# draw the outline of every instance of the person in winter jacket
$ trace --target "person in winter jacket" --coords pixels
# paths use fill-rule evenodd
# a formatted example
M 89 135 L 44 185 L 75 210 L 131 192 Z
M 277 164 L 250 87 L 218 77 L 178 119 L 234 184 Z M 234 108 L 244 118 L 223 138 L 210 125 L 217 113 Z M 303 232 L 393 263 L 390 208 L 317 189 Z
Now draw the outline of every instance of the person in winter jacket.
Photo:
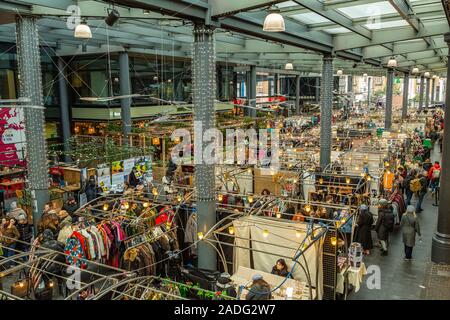
M 89 180 L 85 189 L 86 196 L 87 198 L 87 202 L 90 202 L 97 198 L 97 188 L 95 183 L 95 179 L 92 175 L 89 179 Z
M 12 218 L 8 220 L 6 219 L 2 219 L 2 224 L 0 227 L 0 242 L 3 247 L 3 256 L 6 258 L 12 257 L 16 254 L 16 250 L 17 240 L 19 239 L 20 235 L 15 225 L 16 221 Z M 7 269 L 14 264 L 11 262 L 6 265 Z
M 357 229 L 356 234 L 355 241 L 361 244 L 364 250 L 364 254 L 369 255 L 372 248 L 373 250 L 373 244 L 371 231 L 374 220 L 372 215 L 369 211 L 367 205 L 361 205 L 360 210 L 359 216 L 357 222 Z
M 10 210 L 7 214 L 7 217 L 15 219 L 17 222 L 19 219 L 19 215 L 24 214 L 26 217 L 26 212 L 21 208 L 17 206 L 17 202 L 14 201 L 10 203 Z
M 263 279 L 262 275 L 258 274 L 255 274 L 252 278 L 252 284 L 246 296 L 245 300 L 270 300 L 272 297 L 270 285 Z
M 19 242 L 17 242 L 17 250 L 24 252 L 28 252 L 30 248 L 31 241 L 33 236 L 33 228 L 31 224 L 29 224 L 26 215 L 21 214 L 23 215 L 20 215 L 18 221 L 17 226 L 16 226 L 18 230 L 20 235 L 19 238 Z
M 411 189 L 410 184 L 411 186 L 411 181 L 415 179 L 417 175 L 416 169 L 415 171 L 413 168 L 407 176 L 404 181 L 405 190 L 406 200 L 406 205 L 410 205 L 411 204 L 411 200 L 414 193 Z
M 406 214 L 402 218 L 400 225 L 402 231 L 402 235 L 405 251 L 405 260 L 408 261 L 412 259 L 413 248 L 415 245 L 416 234 L 421 237 L 420 227 L 419 222 L 416 215 L 414 206 L 409 205 L 407 208 Z
M 377 222 L 375 228 L 376 231 L 381 244 L 381 255 L 386 256 L 388 253 L 389 237 L 389 233 L 392 232 L 394 224 L 394 217 L 392 211 L 389 207 L 389 203 L 386 199 L 382 199 L 379 201 L 378 216 Z
M 418 201 L 416 205 L 416 212 L 418 212 L 418 213 L 423 211 L 422 207 L 422 203 L 425 196 L 428 190 L 428 186 L 429 182 L 427 178 L 427 174 L 425 171 L 419 175 L 421 185 L 421 189 L 418 193 Z
M 271 273 L 282 277 L 286 277 L 288 276 L 293 279 L 292 275 L 290 274 L 289 273 L 287 265 L 284 259 L 278 259 L 275 265 L 272 269 L 272 271 Z
M 428 174 L 428 179 L 430 182 L 430 188 L 432 189 L 433 195 L 435 192 L 437 187 L 438 187 L 440 179 L 440 175 L 441 169 L 439 161 L 436 161 L 433 166 L 429 169 Z

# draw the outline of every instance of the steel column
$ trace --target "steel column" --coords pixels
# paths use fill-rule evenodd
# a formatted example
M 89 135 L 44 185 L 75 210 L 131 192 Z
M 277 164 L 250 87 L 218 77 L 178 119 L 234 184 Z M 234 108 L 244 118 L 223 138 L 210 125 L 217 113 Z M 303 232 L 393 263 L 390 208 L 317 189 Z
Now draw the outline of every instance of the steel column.
M 371 95 L 371 89 L 372 91 L 371 87 L 372 77 L 368 77 L 367 82 L 368 80 L 367 93 L 367 98 L 368 112 L 370 112 Z
M 420 77 L 421 83 L 420 81 L 419 94 L 419 112 L 423 109 L 424 97 L 424 85 L 425 77 L 423 75 Z
M 435 263 L 439 263 L 450 264 L 450 167 L 450 129 L 450 117 L 445 115 L 444 120 L 443 146 L 442 161 L 442 167 L 440 179 L 439 200 L 438 219 L 437 230 L 433 237 L 432 244 L 431 260 Z M 446 33 L 444 38 L 449 47 L 449 51 L 448 58 L 450 58 L 450 33 Z M 447 85 L 446 92 L 446 105 L 450 106 L 450 91 Z M 447 79 L 450 79 L 450 63 L 447 68 Z
M 119 59 L 120 79 L 119 77 L 120 85 L 120 92 L 122 96 L 131 95 L 130 79 L 129 66 L 129 61 L 128 52 L 119 52 Z M 124 138 L 124 144 L 128 144 L 128 137 L 131 132 L 131 124 L 132 126 L 131 117 L 131 97 L 121 98 L 121 109 L 122 127 Z
M 354 76 L 350 75 L 348 77 L 348 85 L 347 92 L 353 92 L 353 77 Z
M 385 130 L 389 131 L 391 129 L 392 123 L 392 111 L 393 93 L 394 71 L 393 67 L 388 69 L 387 80 L 386 97 L 385 118 Z
M 324 170 L 326 166 L 330 164 L 331 160 L 331 153 L 332 131 L 331 127 L 332 123 L 332 112 L 333 90 L 333 58 L 328 55 L 323 58 L 322 84 L 321 101 L 321 115 L 320 119 L 321 123 L 320 142 L 320 165 L 322 170 Z
M 425 107 L 428 108 L 430 104 L 430 78 L 427 78 L 426 86 L 425 99 Z
M 256 109 L 252 109 L 257 107 L 256 106 L 256 95 L 257 77 L 256 68 L 255 64 L 250 66 L 249 77 L 249 88 L 248 86 L 249 92 L 249 105 L 253 108 L 249 110 L 249 115 L 252 117 L 256 117 Z
M 70 162 L 70 157 L 66 154 L 70 149 L 70 145 L 69 140 L 71 136 L 70 112 L 69 108 L 68 97 L 67 84 L 65 74 L 65 62 L 62 57 L 58 57 L 58 79 L 60 106 L 60 116 L 62 137 L 63 145 L 63 149 L 65 153 L 64 158 L 63 156 L 65 162 Z
M 300 108 L 300 77 L 298 74 L 295 78 L 295 101 L 296 115 L 299 115 L 301 111 Z
M 279 87 L 279 75 L 277 72 L 274 76 L 274 96 L 276 96 L 280 94 Z
M 435 88 L 436 88 L 435 84 L 435 80 L 433 77 L 431 84 L 431 103 L 433 104 L 435 101 L 435 90 L 436 92 Z
M 196 146 L 195 155 L 196 164 L 195 169 L 195 186 L 197 194 L 197 226 L 198 232 L 202 232 L 206 236 L 207 232 L 215 225 L 216 221 L 215 186 L 215 168 L 214 164 L 206 164 L 201 156 L 207 145 L 202 138 L 205 131 L 215 127 L 215 123 L 216 61 L 214 30 L 204 25 L 195 25 L 193 32 L 194 34 L 194 40 L 192 54 L 192 73 L 194 116 L 194 120 L 202 125 L 200 130 L 196 130 L 194 134 L 195 141 L 201 141 L 200 146 Z M 217 270 L 217 258 L 215 248 L 210 244 L 205 241 L 200 241 L 198 245 L 198 267 L 203 269 L 212 270 Z
M 404 78 L 403 96 L 402 111 L 402 119 L 406 119 L 407 117 L 408 104 L 409 88 L 409 73 L 405 73 Z
M 25 124 L 25 131 L 27 147 L 28 181 L 27 189 L 31 189 L 31 193 L 33 208 L 33 220 L 36 231 L 37 229 L 37 224 L 40 220 L 42 215 L 45 203 L 49 201 L 48 182 L 47 147 L 44 135 L 44 109 L 39 109 L 25 108 L 24 112 Z M 27 16 L 16 17 L 16 33 L 17 55 L 19 79 L 19 88 L 20 96 L 31 100 L 31 105 L 43 107 L 42 78 L 40 55 L 38 27 L 37 28 L 36 18 Z
M 319 104 L 320 102 L 320 93 L 321 95 L 320 90 L 321 92 L 320 85 L 320 77 L 316 77 L 315 90 L 316 88 L 316 103 Z

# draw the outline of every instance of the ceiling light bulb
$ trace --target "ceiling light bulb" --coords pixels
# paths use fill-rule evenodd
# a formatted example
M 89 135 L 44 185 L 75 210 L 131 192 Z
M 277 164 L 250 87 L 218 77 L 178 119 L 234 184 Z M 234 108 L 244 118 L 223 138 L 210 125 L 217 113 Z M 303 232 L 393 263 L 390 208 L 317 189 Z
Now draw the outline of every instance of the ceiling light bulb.
M 332 246 L 336 246 L 337 242 L 337 241 L 336 237 L 331 237 L 330 240 Z
M 198 232 L 197 235 L 198 235 L 198 239 L 201 240 L 204 238 L 203 232 Z
M 218 201 L 220 201 L 220 203 L 223 199 L 223 195 L 219 194 L 218 197 Z
M 180 202 L 182 201 L 182 199 L 181 195 L 178 195 L 177 197 L 177 201 Z
M 276 215 L 276 216 L 279 220 L 281 217 L 281 213 L 278 212 Z
M 285 70 L 293 70 L 293 64 L 291 63 L 286 63 L 285 68 Z
M 415 67 L 413 68 L 411 73 L 414 75 L 420 74 L 418 73 L 420 72 L 418 67 Z
M 263 237 L 267 238 L 269 234 L 269 232 L 266 228 L 264 231 L 263 229 Z
M 301 237 L 301 232 L 298 230 L 296 230 L 296 237 L 299 238 Z
M 86 23 L 86 21 L 82 21 L 79 25 L 77 25 L 74 32 L 74 36 L 75 38 L 88 39 L 92 38 L 92 33 L 90 28 Z
M 263 31 L 270 32 L 280 32 L 285 31 L 285 22 L 283 17 L 279 12 L 278 10 L 270 10 L 264 21 L 263 30 Z
M 365 72 L 363 75 L 364 78 L 367 78 L 368 76 L 367 72 L 366 74 Z
M 148 206 L 150 205 L 149 202 L 144 202 L 143 205 L 144 208 L 150 207 Z
M 152 194 L 155 196 L 159 195 L 158 194 L 158 192 L 157 188 L 153 188 L 152 190 Z
M 350 183 L 350 179 L 348 178 L 346 178 L 346 183 L 349 184 Z
M 253 196 L 248 196 L 248 202 L 251 203 L 252 203 L 254 199 Z
M 425 72 L 424 75 L 424 77 L 429 78 L 430 76 L 430 72 Z
M 338 76 L 342 76 L 343 74 L 343 70 L 340 69 L 336 71 L 338 72 L 336 73 Z
M 107 205 L 109 204 L 104 204 L 103 206 L 103 210 L 106 211 L 107 211 L 109 206 Z

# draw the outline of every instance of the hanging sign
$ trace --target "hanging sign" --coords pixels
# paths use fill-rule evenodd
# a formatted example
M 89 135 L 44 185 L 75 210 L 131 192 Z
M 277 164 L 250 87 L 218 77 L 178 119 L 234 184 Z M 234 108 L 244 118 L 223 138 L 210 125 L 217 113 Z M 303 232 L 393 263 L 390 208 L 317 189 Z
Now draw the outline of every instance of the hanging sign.
M 97 176 L 98 186 L 105 190 L 109 189 L 111 186 L 111 178 L 110 169 L 109 165 L 105 164 L 102 164 L 97 167 Z

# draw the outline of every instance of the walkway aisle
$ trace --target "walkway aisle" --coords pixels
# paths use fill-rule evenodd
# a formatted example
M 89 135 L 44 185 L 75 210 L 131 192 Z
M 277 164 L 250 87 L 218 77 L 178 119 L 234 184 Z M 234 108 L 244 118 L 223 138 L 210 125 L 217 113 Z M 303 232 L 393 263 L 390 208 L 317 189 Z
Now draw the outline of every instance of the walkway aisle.
M 354 300 L 387 300 L 410 299 L 422 299 L 424 288 L 423 284 L 426 274 L 427 266 L 429 265 L 431 254 L 432 238 L 436 228 L 438 211 L 437 213 L 437 207 L 433 206 L 434 199 L 429 191 L 423 202 L 423 212 L 418 214 L 422 235 L 423 242 L 421 244 L 417 239 L 412 261 L 404 261 L 404 247 L 400 230 L 390 234 L 389 256 L 381 256 L 378 246 L 372 251 L 370 256 L 364 258 L 365 264 L 367 268 L 372 265 L 379 266 L 381 273 L 381 289 L 368 289 L 366 281 L 370 278 L 370 273 L 366 276 L 358 293 L 353 292 L 349 295 L 349 299 Z M 431 156 L 432 162 L 441 160 L 438 144 Z

